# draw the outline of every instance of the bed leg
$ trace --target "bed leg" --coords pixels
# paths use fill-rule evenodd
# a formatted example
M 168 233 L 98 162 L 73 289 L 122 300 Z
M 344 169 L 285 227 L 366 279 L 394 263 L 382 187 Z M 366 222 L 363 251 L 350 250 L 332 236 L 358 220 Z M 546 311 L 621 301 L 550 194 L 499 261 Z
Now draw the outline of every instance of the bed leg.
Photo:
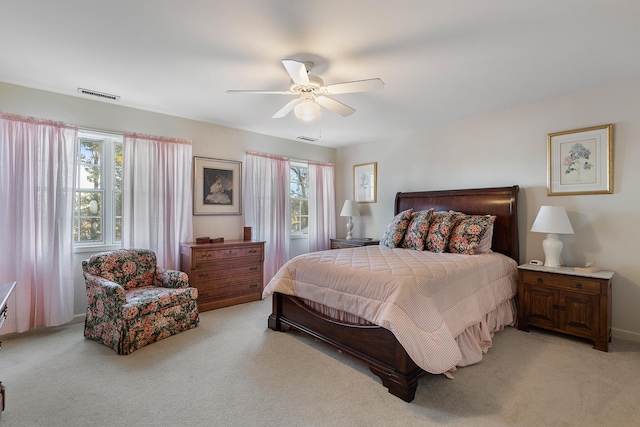
M 275 331 L 279 331 L 280 329 L 280 323 L 279 319 L 276 315 L 272 314 L 268 317 L 268 328 L 271 329 Z
M 291 328 L 283 325 L 280 318 L 282 314 L 282 295 L 277 293 L 273 294 L 272 301 L 272 314 L 268 318 L 268 328 L 276 331 L 280 331 L 284 332 Z
M 378 369 L 374 366 L 370 366 L 371 371 L 382 380 L 383 385 L 387 388 L 390 393 L 406 402 L 410 402 L 414 399 L 416 390 L 417 389 L 419 374 L 410 378 L 407 376 L 396 372 L 392 373 Z

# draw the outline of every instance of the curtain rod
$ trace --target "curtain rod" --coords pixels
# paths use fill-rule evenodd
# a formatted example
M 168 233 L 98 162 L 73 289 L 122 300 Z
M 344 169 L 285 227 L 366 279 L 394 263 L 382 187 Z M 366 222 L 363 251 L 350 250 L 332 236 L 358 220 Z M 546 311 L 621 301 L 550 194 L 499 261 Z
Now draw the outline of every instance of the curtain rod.
M 124 139 L 126 137 L 142 139 L 146 139 L 165 142 L 180 143 L 185 144 L 192 145 L 192 141 L 185 138 L 180 138 L 160 136 L 151 135 L 143 134 L 132 132 L 127 132 L 123 131 L 119 132 L 105 130 L 85 127 L 78 127 L 79 132 L 96 133 L 104 134 L 112 136 L 120 137 Z
M 98 132 L 104 134 L 108 134 L 116 136 L 123 136 L 125 132 L 119 131 L 121 132 L 111 131 L 110 131 L 102 129 L 92 128 L 79 126 L 78 129 L 79 131 L 94 132 Z

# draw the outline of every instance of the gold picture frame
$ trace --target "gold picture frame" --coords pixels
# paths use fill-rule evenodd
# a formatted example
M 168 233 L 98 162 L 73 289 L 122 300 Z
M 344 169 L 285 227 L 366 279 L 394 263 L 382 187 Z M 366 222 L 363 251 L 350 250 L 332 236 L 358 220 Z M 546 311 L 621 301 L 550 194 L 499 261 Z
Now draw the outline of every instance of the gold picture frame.
M 604 125 L 548 134 L 548 196 L 565 195 L 608 194 L 613 193 L 613 153 L 612 124 Z
M 354 200 L 360 203 L 376 203 L 377 183 L 377 162 L 372 162 L 353 166 L 353 194 Z
M 194 157 L 193 190 L 193 215 L 242 215 L 242 200 L 241 161 L 215 159 L 200 157 Z

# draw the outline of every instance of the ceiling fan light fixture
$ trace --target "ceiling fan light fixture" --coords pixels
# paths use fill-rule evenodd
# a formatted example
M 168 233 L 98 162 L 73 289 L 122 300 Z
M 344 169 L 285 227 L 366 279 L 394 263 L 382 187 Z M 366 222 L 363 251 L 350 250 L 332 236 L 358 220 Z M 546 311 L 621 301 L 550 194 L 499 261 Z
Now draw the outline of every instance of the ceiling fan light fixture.
M 308 100 L 304 100 L 295 106 L 294 111 L 296 117 L 305 121 L 311 121 L 315 119 L 320 116 L 321 111 L 321 107 L 316 103 L 312 100 L 306 99 Z

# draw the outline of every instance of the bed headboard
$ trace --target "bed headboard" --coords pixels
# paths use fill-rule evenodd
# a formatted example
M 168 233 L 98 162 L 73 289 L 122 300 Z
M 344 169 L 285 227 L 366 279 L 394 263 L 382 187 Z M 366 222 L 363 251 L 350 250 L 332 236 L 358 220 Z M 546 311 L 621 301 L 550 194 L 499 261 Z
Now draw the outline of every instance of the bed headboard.
M 421 210 L 432 208 L 436 211 L 445 210 L 452 210 L 475 215 L 488 214 L 496 216 L 494 227 L 492 250 L 507 255 L 519 263 L 519 251 L 517 209 L 517 198 L 519 186 L 515 185 L 510 187 L 484 188 L 476 189 L 410 192 L 397 192 L 395 200 L 395 214 L 410 208 Z

